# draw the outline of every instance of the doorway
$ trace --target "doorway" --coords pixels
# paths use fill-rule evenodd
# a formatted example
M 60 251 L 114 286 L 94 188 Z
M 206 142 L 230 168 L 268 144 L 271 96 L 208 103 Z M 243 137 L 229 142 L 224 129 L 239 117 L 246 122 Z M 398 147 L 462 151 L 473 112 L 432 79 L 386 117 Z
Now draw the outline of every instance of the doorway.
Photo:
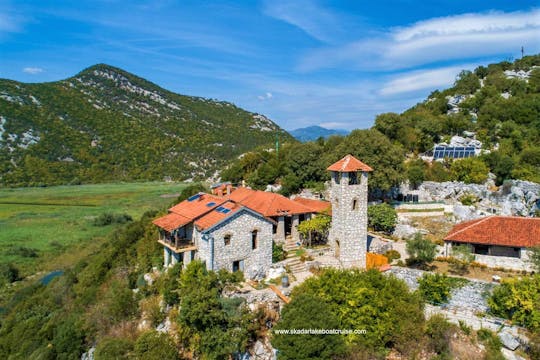
M 339 259 L 340 255 L 340 243 L 338 239 L 336 239 L 335 242 L 335 257 Z

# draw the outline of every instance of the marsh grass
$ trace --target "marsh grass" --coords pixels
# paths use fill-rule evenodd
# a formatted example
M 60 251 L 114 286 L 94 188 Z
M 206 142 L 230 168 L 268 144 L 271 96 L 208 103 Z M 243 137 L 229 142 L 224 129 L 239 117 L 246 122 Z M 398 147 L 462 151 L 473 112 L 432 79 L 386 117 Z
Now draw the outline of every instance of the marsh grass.
M 48 262 L 69 250 L 68 257 L 77 256 L 77 250 L 103 240 L 117 225 L 93 226 L 93 221 L 104 213 L 127 214 L 137 220 L 145 211 L 166 208 L 172 200 L 164 195 L 178 192 L 186 185 L 179 183 L 128 183 L 61 186 L 42 188 L 32 188 L 0 189 L 0 263 L 10 262 L 19 266 L 24 273 L 29 273 L 37 269 L 39 264 Z

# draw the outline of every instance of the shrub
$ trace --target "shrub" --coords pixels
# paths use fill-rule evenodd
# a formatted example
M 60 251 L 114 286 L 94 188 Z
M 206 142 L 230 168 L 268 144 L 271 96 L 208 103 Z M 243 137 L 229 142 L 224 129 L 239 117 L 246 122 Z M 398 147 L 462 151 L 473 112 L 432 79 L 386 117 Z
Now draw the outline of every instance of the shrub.
M 126 214 L 103 213 L 96 218 L 94 219 L 93 224 L 95 226 L 105 226 L 113 224 L 122 224 L 133 221 L 132 217 L 130 215 Z
M 407 261 L 407 263 L 413 265 L 417 265 L 420 267 L 425 267 L 435 259 L 436 253 L 436 245 L 430 241 L 426 239 L 424 239 L 420 233 L 417 233 L 413 239 L 407 241 L 406 246 L 406 250 L 410 257 Z
M 504 360 L 505 358 L 500 351 L 502 345 L 500 339 L 491 331 L 487 329 L 479 329 L 477 333 L 478 338 L 485 347 L 486 351 L 484 359 L 489 360 Z
M 172 339 L 169 335 L 155 331 L 149 331 L 142 334 L 137 340 L 134 347 L 134 353 L 138 359 L 153 360 L 172 360 L 179 359 L 178 351 Z
M 465 245 L 452 246 L 452 252 L 453 260 L 449 262 L 450 266 L 450 271 L 457 274 L 464 274 L 468 272 L 468 268 L 473 261 L 475 257 L 472 253 L 470 247 L 464 244 Z
M 540 273 L 532 276 L 526 277 L 519 279 L 512 278 L 503 280 L 502 284 L 496 287 L 488 301 L 492 314 L 509 319 L 518 324 L 526 327 L 532 331 L 540 331 Z
M 426 273 L 418 280 L 419 284 L 419 291 L 422 297 L 425 301 L 435 305 L 439 305 L 447 302 L 449 298 L 451 290 L 449 279 L 446 275 L 442 274 L 432 274 Z
M 438 356 L 437 359 L 451 359 L 450 354 L 450 341 L 455 331 L 455 326 L 448 322 L 444 316 L 439 314 L 434 314 L 426 323 L 426 334 L 428 338 L 428 345 L 431 351 L 435 352 Z
M 150 322 L 153 327 L 157 326 L 160 323 L 165 319 L 165 315 L 161 308 L 160 300 L 158 296 L 151 296 L 141 301 L 140 304 L 141 313 L 143 314 L 144 318 Z
M 38 254 L 36 249 L 23 246 L 11 246 L 6 252 L 7 255 L 20 256 L 20 257 L 29 258 L 33 258 L 38 257 Z
M 279 245 L 274 242 L 272 242 L 272 262 L 275 263 L 281 261 L 285 259 L 287 255 L 282 245 Z
M 10 263 L 0 263 L 0 284 L 4 282 L 7 283 L 11 283 L 16 281 L 19 280 L 19 271 L 17 267 Z
M 468 193 L 463 195 L 459 198 L 459 201 L 464 205 L 469 206 L 474 204 L 479 201 L 478 197 L 477 197 L 473 194 Z
M 130 358 L 129 354 L 133 351 L 134 346 L 133 342 L 128 339 L 120 338 L 107 338 L 98 342 L 94 355 L 95 360 L 117 360 L 128 359 Z
M 311 277 L 292 291 L 292 299 L 301 294 L 308 294 L 323 299 L 329 306 L 332 313 L 336 316 L 343 329 L 365 329 L 367 333 L 346 335 L 346 343 L 353 346 L 360 346 L 375 352 L 384 351 L 392 347 L 405 354 L 414 349 L 414 345 L 422 338 L 424 321 L 423 308 L 423 302 L 417 294 L 411 293 L 404 282 L 393 277 L 384 276 L 377 270 L 364 271 L 327 269 L 323 271 L 319 277 Z M 315 312 L 311 312 L 311 316 L 315 316 Z
M 321 298 L 311 294 L 300 294 L 294 297 L 292 301 L 283 308 L 281 319 L 273 330 L 272 345 L 279 350 L 280 359 L 329 359 L 342 354 L 345 350 L 345 346 L 344 337 L 340 334 L 322 334 L 318 335 L 312 334 L 280 334 L 278 331 L 296 329 L 339 329 L 341 328 L 338 318 L 331 310 L 330 306 Z
M 391 249 L 393 250 L 389 250 L 383 255 L 387 257 L 389 262 L 392 262 L 393 260 L 397 260 L 401 258 L 401 256 L 399 252 L 395 250 Z
M 397 219 L 397 214 L 394 208 L 387 204 L 383 203 L 383 204 L 374 205 L 368 207 L 368 225 L 372 228 L 377 231 L 382 231 L 388 233 L 392 232 L 395 227 Z

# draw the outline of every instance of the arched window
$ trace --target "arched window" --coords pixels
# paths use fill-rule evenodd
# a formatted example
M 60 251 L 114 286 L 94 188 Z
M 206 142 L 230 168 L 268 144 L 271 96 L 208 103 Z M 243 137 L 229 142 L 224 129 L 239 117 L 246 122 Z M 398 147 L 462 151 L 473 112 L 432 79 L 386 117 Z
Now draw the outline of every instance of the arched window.
M 334 200 L 334 204 L 336 209 L 339 208 L 339 202 L 338 198 L 335 198 Z
M 231 237 L 233 237 L 229 234 L 226 234 L 224 237 L 224 244 L 225 246 L 230 245 L 231 241 Z
M 357 210 L 358 208 L 358 201 L 357 199 L 353 199 L 352 206 L 352 210 Z
M 253 230 L 251 233 L 251 240 L 252 248 L 253 250 L 257 249 L 258 235 L 258 230 Z

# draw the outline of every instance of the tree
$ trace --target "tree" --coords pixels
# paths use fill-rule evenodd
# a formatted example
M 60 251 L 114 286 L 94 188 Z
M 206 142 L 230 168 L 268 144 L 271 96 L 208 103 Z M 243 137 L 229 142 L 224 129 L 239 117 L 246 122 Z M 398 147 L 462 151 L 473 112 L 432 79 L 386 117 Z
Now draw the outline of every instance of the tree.
M 453 180 L 458 181 L 462 181 L 467 184 L 472 183 L 480 184 L 484 183 L 487 179 L 489 169 L 486 165 L 481 159 L 477 158 L 467 158 L 465 159 L 457 160 L 453 161 L 450 167 L 451 174 Z
M 313 238 L 320 241 L 326 241 L 331 223 L 331 217 L 324 215 L 319 215 L 308 220 L 304 221 L 298 225 L 298 230 L 304 239 L 308 239 L 308 245 L 311 246 Z
M 289 331 L 295 329 L 342 329 L 337 317 L 331 310 L 330 306 L 321 298 L 311 294 L 300 294 L 294 297 L 292 301 L 283 308 L 281 319 L 273 329 L 272 344 L 278 350 L 279 358 L 284 360 L 291 359 L 329 359 L 345 353 L 345 345 L 344 336 L 340 334 L 284 334 L 280 331 Z
M 424 162 L 420 160 L 419 162 L 415 162 L 410 164 L 407 168 L 407 177 L 411 186 L 415 189 L 425 180 L 425 166 Z
M 396 224 L 397 220 L 397 213 L 393 207 L 385 203 L 382 204 L 374 205 L 368 207 L 368 225 L 377 231 L 382 231 L 388 233 L 392 232 Z
M 480 88 L 480 82 L 478 76 L 474 73 L 470 71 L 464 70 L 459 73 L 454 84 L 455 89 L 461 94 L 472 94 Z
M 406 250 L 410 257 L 407 261 L 410 264 L 425 268 L 427 264 L 431 263 L 434 259 L 436 255 L 436 244 L 435 244 L 428 240 L 423 238 L 423 236 L 418 232 L 413 239 L 407 241 L 406 246 Z
M 356 333 L 345 335 L 345 342 L 354 347 L 359 346 L 365 350 L 380 352 L 394 348 L 405 355 L 416 347 L 412 346 L 421 339 L 424 320 L 422 299 L 415 293 L 411 293 L 404 282 L 392 276 L 386 276 L 375 270 L 364 271 L 327 269 L 318 277 L 312 277 L 293 289 L 291 296 L 293 300 L 302 295 L 311 295 L 324 301 L 337 319 L 340 329 L 365 330 L 365 333 Z M 316 311 L 309 311 L 306 316 L 321 319 Z M 325 329 L 330 327 L 331 323 L 323 324 Z
M 490 298 L 488 298 L 488 303 L 490 310 L 494 315 L 509 319 L 518 324 L 526 327 L 533 332 L 540 332 L 540 274 L 536 274 L 528 277 L 506 279 L 498 286 L 494 289 Z
M 126 359 L 126 360 L 130 358 L 129 354 L 133 351 L 134 344 L 131 340 L 123 338 L 105 338 L 98 342 L 94 355 L 95 360 L 119 360 Z

